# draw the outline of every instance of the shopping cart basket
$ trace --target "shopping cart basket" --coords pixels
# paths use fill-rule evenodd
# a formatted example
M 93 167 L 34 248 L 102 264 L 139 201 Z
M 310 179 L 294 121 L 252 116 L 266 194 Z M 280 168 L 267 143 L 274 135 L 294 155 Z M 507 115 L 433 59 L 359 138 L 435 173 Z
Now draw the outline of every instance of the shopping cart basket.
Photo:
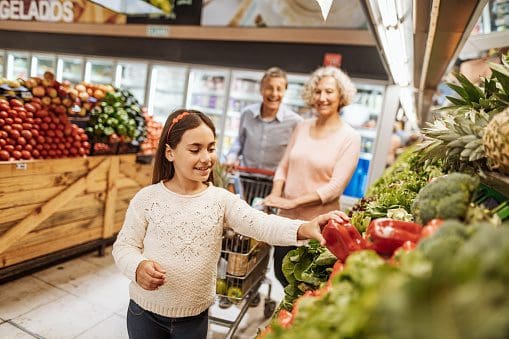
M 235 304 L 243 304 L 235 320 L 231 321 L 211 316 L 209 321 L 230 328 L 225 338 L 232 338 L 251 303 L 257 296 L 259 287 L 265 282 L 268 286 L 268 294 L 264 301 L 264 317 L 267 319 L 271 317 L 276 307 L 276 302 L 270 298 L 272 285 L 270 280 L 265 277 L 270 256 L 270 245 L 236 233 L 231 230 L 224 230 L 220 262 L 218 273 L 217 296 L 227 298 Z M 257 200 L 268 196 L 272 188 L 272 182 L 273 172 L 259 169 L 241 167 L 236 175 L 232 179 L 237 182 L 236 191 L 250 205 L 256 204 Z

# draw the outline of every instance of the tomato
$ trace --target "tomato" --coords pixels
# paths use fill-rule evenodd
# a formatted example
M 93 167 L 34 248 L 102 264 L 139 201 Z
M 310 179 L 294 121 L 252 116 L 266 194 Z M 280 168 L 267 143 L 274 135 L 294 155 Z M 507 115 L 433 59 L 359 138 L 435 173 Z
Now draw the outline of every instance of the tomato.
M 0 118 L 4 119 L 8 117 L 9 117 L 8 113 L 5 111 L 0 111 Z
M 26 151 L 28 150 L 24 150 L 22 151 L 21 152 L 21 158 L 27 160 L 31 158 L 31 156 L 30 152 Z
M 26 111 L 31 112 L 32 112 L 32 113 L 36 111 L 36 109 L 33 104 L 27 103 L 26 103 L 24 107 L 25 107 Z
M 32 151 L 32 156 L 37 159 L 38 158 L 42 155 L 40 153 L 37 149 Z
M 8 161 L 10 157 L 10 156 L 9 152 L 5 150 L 1 150 L 0 153 L 0 160 L 3 161 Z
M 9 102 L 12 107 L 21 106 L 23 106 L 23 104 L 20 100 L 16 99 L 11 99 Z
M 287 328 L 290 327 L 293 321 L 293 317 L 292 313 L 284 309 L 281 309 L 278 314 L 278 318 L 277 318 L 280 324 L 283 328 Z
M 12 157 L 17 160 L 19 160 L 21 157 L 21 152 L 17 150 L 15 150 L 11 152 Z
M 9 134 L 10 134 L 10 137 L 16 140 L 17 139 L 21 136 L 20 131 L 15 129 L 11 130 Z
M 32 137 L 32 133 L 28 130 L 22 130 L 21 132 L 21 136 L 28 140 L 29 139 L 33 138 Z

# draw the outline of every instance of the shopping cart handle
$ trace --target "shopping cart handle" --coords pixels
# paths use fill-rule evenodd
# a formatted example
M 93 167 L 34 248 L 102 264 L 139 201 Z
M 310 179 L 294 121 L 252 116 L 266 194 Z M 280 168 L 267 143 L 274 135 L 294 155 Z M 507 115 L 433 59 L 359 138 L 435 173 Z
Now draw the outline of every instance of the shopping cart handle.
M 275 173 L 274 171 L 270 171 L 270 170 L 256 168 L 239 166 L 237 169 L 241 172 L 250 173 L 261 174 L 269 176 L 273 176 Z

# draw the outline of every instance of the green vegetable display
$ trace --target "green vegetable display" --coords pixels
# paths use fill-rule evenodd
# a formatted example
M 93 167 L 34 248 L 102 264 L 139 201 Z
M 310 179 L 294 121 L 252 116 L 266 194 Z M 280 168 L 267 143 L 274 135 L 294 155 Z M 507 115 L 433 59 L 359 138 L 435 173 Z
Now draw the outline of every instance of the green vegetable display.
M 90 119 L 86 130 L 92 140 L 99 142 L 112 143 L 119 142 L 131 143 L 137 145 L 143 141 L 145 137 L 145 120 L 142 114 L 141 107 L 135 97 L 129 91 L 125 90 L 115 89 L 114 93 L 107 93 L 102 102 L 94 107 L 90 113 Z
M 285 277 L 289 283 L 285 289 L 285 297 L 281 304 L 281 307 L 290 310 L 295 299 L 309 290 L 316 290 L 326 283 L 333 266 L 337 259 L 327 248 L 320 246 L 317 241 L 311 240 L 307 246 L 303 246 L 289 252 L 285 257 L 282 264 L 282 270 Z
M 459 173 L 453 173 L 438 178 L 426 186 L 418 193 L 412 206 L 412 212 L 418 223 L 425 224 L 434 218 L 447 219 L 459 219 L 463 220 L 466 214 L 474 192 L 480 183 L 477 177 Z
M 333 278 L 330 292 L 320 297 L 306 297 L 299 301 L 291 326 L 285 329 L 274 320 L 271 325 L 272 330 L 264 338 L 385 338 L 389 339 L 428 338 L 500 339 L 509 337 L 509 295 L 506 290 L 509 285 L 509 270 L 506 264 L 509 257 L 509 223 L 496 228 L 490 224 L 465 225 L 456 221 L 445 222 L 435 234 L 422 241 L 414 251 L 400 253 L 398 264 L 389 263 L 370 250 L 352 253 L 347 259 L 343 271 Z

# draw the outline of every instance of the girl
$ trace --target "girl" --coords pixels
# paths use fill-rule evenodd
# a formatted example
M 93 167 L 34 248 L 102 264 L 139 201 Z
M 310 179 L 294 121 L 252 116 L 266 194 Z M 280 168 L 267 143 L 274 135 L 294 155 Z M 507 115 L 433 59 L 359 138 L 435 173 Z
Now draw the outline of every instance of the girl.
M 208 308 L 214 301 L 217 262 L 220 254 L 222 231 L 225 224 L 238 232 L 261 241 L 279 245 L 295 245 L 301 240 L 313 238 L 325 243 L 319 228 L 331 218 L 342 221 L 347 219 L 346 215 L 338 211 L 319 216 L 308 222 L 288 219 L 273 215 L 267 215 L 250 207 L 242 200 L 228 191 L 211 185 L 212 168 L 216 161 L 215 144 L 215 129 L 211 120 L 201 112 L 189 110 L 179 110 L 170 115 L 163 130 L 156 155 L 152 184 L 142 189 L 133 197 L 128 208 L 123 226 L 113 247 L 113 255 L 118 266 L 132 282 L 129 289 L 131 298 L 127 316 L 127 327 L 130 338 L 206 338 L 208 325 Z

